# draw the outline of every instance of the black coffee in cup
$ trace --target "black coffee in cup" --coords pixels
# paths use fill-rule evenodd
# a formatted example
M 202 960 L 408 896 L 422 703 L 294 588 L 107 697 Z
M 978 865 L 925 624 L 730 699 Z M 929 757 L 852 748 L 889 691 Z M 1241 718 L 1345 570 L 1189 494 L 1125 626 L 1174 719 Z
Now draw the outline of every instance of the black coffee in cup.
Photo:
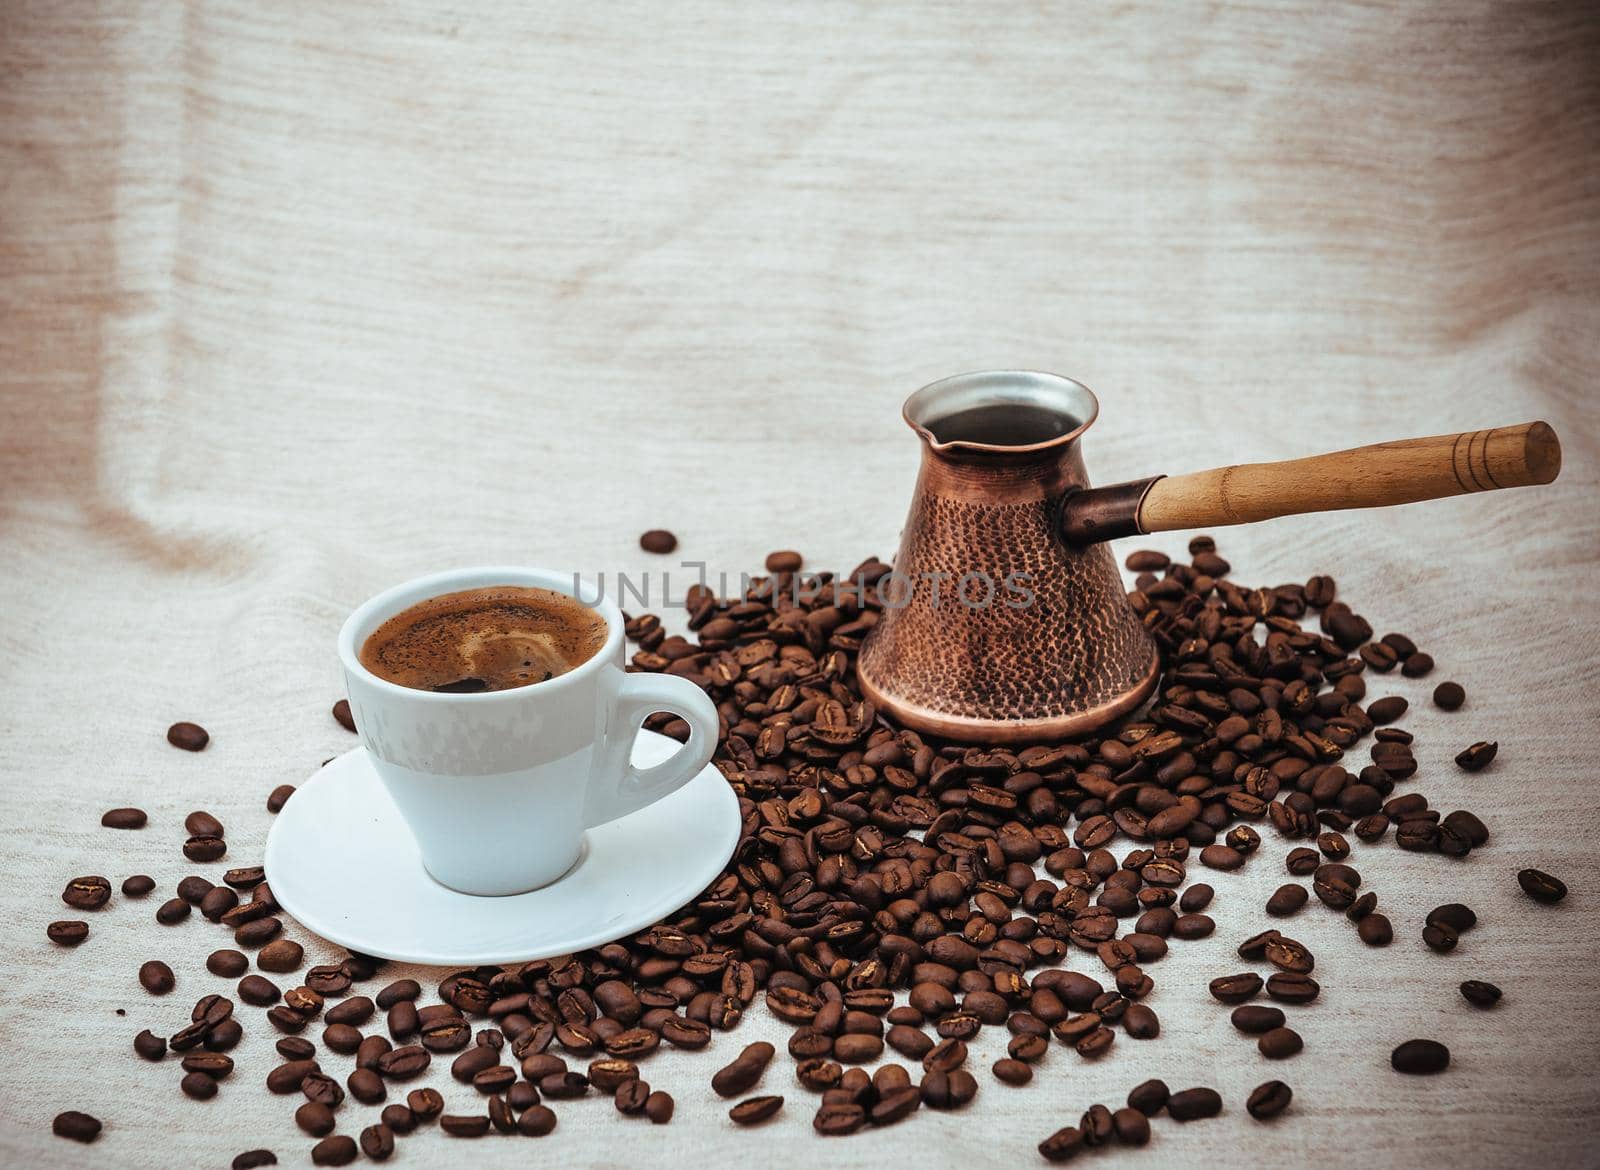
M 561 592 L 535 587 L 492 586 L 441 595 L 419 603 L 386 620 L 361 644 L 360 664 L 379 678 L 412 689 L 459 693 L 503 690 L 538 684 L 577 668 L 598 653 L 607 641 L 608 625 L 602 614 Z

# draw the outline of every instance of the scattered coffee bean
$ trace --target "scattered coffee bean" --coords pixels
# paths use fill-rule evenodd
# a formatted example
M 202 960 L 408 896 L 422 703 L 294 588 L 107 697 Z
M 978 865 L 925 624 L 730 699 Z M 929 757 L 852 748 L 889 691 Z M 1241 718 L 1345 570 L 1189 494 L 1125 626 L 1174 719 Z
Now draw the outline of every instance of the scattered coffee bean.
M 175 985 L 175 976 L 169 965 L 159 960 L 150 960 L 141 965 L 138 974 L 139 983 L 152 995 L 164 995 L 172 991 Z
M 196 752 L 203 750 L 209 742 L 209 734 L 203 727 L 191 722 L 177 722 L 170 726 L 166 734 L 168 742 L 173 746 L 187 751 Z
M 1456 764 L 1464 770 L 1470 772 L 1477 772 L 1484 768 L 1495 758 L 1498 746 L 1497 742 L 1480 742 L 1467 747 L 1455 757 Z
M 224 978 L 236 978 L 248 969 L 248 958 L 240 951 L 229 949 L 213 951 L 207 958 L 206 967 L 211 973 Z
M 1282 1081 L 1272 1080 L 1257 1086 L 1249 1095 L 1246 1106 L 1248 1112 L 1255 1120 L 1264 1121 L 1276 1117 L 1287 1109 L 1291 1102 L 1293 1094 L 1291 1088 Z
M 347 1135 L 334 1135 L 325 1138 L 317 1143 L 311 1151 L 313 1165 L 324 1166 L 342 1166 L 350 1164 L 358 1157 L 359 1151 L 356 1141 Z M 481 1119 L 487 1124 L 487 1118 Z
M 218 1090 L 217 1081 L 204 1073 L 198 1072 L 190 1072 L 183 1077 L 180 1082 L 180 1090 L 186 1095 L 197 1100 L 208 1100 L 216 1096 Z
M 147 1029 L 136 1034 L 133 1044 L 136 1053 L 143 1058 L 150 1061 L 159 1061 L 164 1058 L 167 1050 L 167 1042 L 165 1038 L 157 1036 Z
M 1233 975 L 1220 977 L 1212 980 L 1209 986 L 1212 996 L 1224 1004 L 1237 1004 L 1254 997 L 1262 988 L 1263 982 L 1260 976 L 1252 972 L 1246 972 Z
M 275 814 L 280 812 L 294 794 L 296 786 L 288 784 L 282 784 L 272 790 L 267 799 L 266 806 L 269 812 Z
M 660 1125 L 669 1123 L 675 1111 L 675 1101 L 669 1093 L 659 1090 L 651 1092 L 645 1103 L 644 1114 L 652 1124 Z M 552 1129 L 554 1123 L 552 1114 Z
M 1316 981 L 1307 975 L 1285 972 L 1278 972 L 1269 977 L 1266 983 L 1266 990 L 1269 997 L 1285 1003 L 1306 1003 L 1315 1000 L 1320 992 L 1320 987 Z M 1380 916 L 1371 915 L 1364 922 Z
M 1443 924 L 1458 933 L 1471 929 L 1477 922 L 1476 913 L 1462 903 L 1451 903 L 1437 906 L 1427 914 L 1426 922 L 1428 926 Z
M 996 1078 L 1006 1084 L 1017 1086 L 1027 1084 L 1034 1077 L 1031 1065 L 1026 1062 L 1012 1058 L 1003 1058 L 993 1063 L 992 1072 Z
M 1235 1008 L 1229 1018 L 1236 1029 L 1247 1034 L 1261 1035 L 1284 1026 L 1286 1018 L 1282 1010 L 1271 1006 L 1246 1004 Z
M 1141 1083 L 1128 1093 L 1127 1104 L 1148 1116 L 1153 1116 L 1164 1108 L 1170 1095 L 1169 1089 L 1165 1082 L 1159 1079 L 1151 1079 Z
M 645 551 L 653 554 L 664 555 L 673 552 L 678 546 L 677 538 L 672 532 L 662 529 L 646 530 L 639 538 L 640 547 Z
M 1393 931 L 1391 922 L 1384 914 L 1374 912 L 1361 917 L 1357 922 L 1357 934 L 1361 941 L 1370 946 L 1388 946 L 1393 938 Z
M 237 989 L 240 999 L 253 1006 L 269 1006 L 277 1002 L 282 997 L 279 988 L 269 980 L 259 975 L 251 974 L 240 980 Z
M 740 1096 L 755 1086 L 775 1054 L 775 1048 L 768 1042 L 756 1042 L 747 1046 L 736 1060 L 717 1072 L 713 1077 L 711 1084 L 714 1092 L 725 1098 Z
M 88 923 L 80 920 L 58 920 L 49 924 L 46 929 L 47 938 L 55 944 L 68 947 L 76 947 L 88 938 L 89 930 Z
M 208 812 L 197 810 L 187 815 L 184 822 L 186 830 L 190 836 L 210 837 L 221 837 L 225 835 L 224 827 L 220 821 Z
M 227 849 L 225 840 L 221 837 L 205 836 L 191 836 L 183 845 L 183 855 L 190 860 L 202 863 L 213 862 L 225 856 Z
M 136 830 L 144 827 L 147 822 L 147 814 L 141 809 L 128 807 L 111 809 L 103 813 L 100 824 L 105 827 L 122 830 Z
M 332 714 L 336 721 L 349 732 L 353 733 L 357 731 L 350 705 L 347 699 L 339 699 L 332 708 Z
M 1414 1039 L 1405 1042 L 1395 1048 L 1391 1056 L 1391 1065 L 1397 1071 L 1409 1074 L 1431 1074 L 1443 1071 L 1449 1065 L 1450 1055 L 1447 1047 L 1435 1041 L 1427 1039 Z
M 1463 686 L 1450 680 L 1439 684 L 1435 689 L 1432 696 L 1434 704 L 1441 709 L 1447 711 L 1454 711 L 1459 709 L 1464 703 L 1466 695 Z
M 1038 1151 L 1045 1160 L 1051 1162 L 1065 1162 L 1076 1156 L 1084 1147 L 1083 1136 L 1076 1126 L 1066 1126 L 1056 1131 L 1039 1143 Z
M 758 1124 L 769 1119 L 781 1110 L 785 1099 L 781 1096 L 769 1096 L 750 1097 L 730 1108 L 729 1117 L 734 1123 L 741 1126 L 749 1126 Z
M 1458 936 L 1456 931 L 1444 923 L 1434 923 L 1426 926 L 1422 932 L 1422 941 L 1431 949 L 1438 953 L 1447 953 L 1456 947 L 1458 940 Z
M 1210 885 L 1203 883 L 1195 883 L 1184 890 L 1179 900 L 1180 909 L 1187 914 L 1199 913 L 1208 907 L 1214 898 L 1214 890 Z
M 1460 983 L 1460 992 L 1467 1001 L 1477 1007 L 1482 1008 L 1492 1007 L 1499 1002 L 1502 996 L 1502 990 L 1492 983 L 1476 980 L 1468 980 Z
M 1294 1030 L 1285 1026 L 1280 1026 L 1264 1033 L 1258 1038 L 1258 1048 L 1262 1055 L 1270 1059 L 1285 1059 L 1298 1053 L 1303 1049 L 1304 1043 L 1302 1037 Z
M 444 1105 L 443 1098 L 437 1090 L 429 1087 L 410 1091 L 407 1095 L 406 1104 L 418 1121 L 429 1121 L 441 1115 Z
M 1524 892 L 1537 901 L 1548 904 L 1553 904 L 1562 900 L 1567 894 L 1567 887 L 1561 880 L 1543 871 L 1531 867 L 1518 871 L 1517 879 Z
M 1309 896 L 1304 886 L 1294 883 L 1286 883 L 1278 888 L 1268 900 L 1265 907 L 1267 914 L 1277 917 L 1284 917 L 1294 914 L 1306 904 Z
M 781 573 L 798 571 L 803 563 L 803 558 L 799 552 L 791 550 L 782 550 L 769 553 L 765 560 L 765 567 L 769 573 Z
M 52 1123 L 52 1132 L 56 1136 L 83 1143 L 93 1142 L 102 1131 L 102 1123 L 96 1118 L 86 1113 L 78 1111 L 67 1111 L 57 1114 Z
M 394 1152 L 395 1146 L 394 1133 L 386 1124 L 369 1125 L 361 1131 L 359 1142 L 362 1152 L 375 1161 L 387 1160 Z
M 124 880 L 121 886 L 121 891 L 126 897 L 138 898 L 146 896 L 155 889 L 156 884 L 153 878 L 146 875 L 133 875 Z
M 67 884 L 62 894 L 62 901 L 72 908 L 82 910 L 97 910 L 105 906 L 110 899 L 111 889 L 109 881 L 102 876 L 87 876 L 75 878 Z
M 1184 1122 L 1213 1117 L 1221 1113 L 1222 1101 L 1220 1096 L 1215 1090 L 1205 1087 L 1195 1087 L 1172 1093 L 1167 1102 L 1168 1113 L 1175 1121 Z
M 238 1154 L 231 1162 L 231 1170 L 257 1170 L 261 1167 L 277 1164 L 277 1159 L 273 1151 L 265 1149 L 256 1149 Z
M 1367 708 L 1367 716 L 1375 724 L 1382 725 L 1392 723 L 1404 714 L 1408 706 L 1407 700 L 1398 696 L 1390 696 L 1373 701 Z
M 302 964 L 304 953 L 302 946 L 291 940 L 278 938 L 265 945 L 256 956 L 256 963 L 260 969 L 277 973 L 285 973 L 297 970 Z
M 440 1128 L 449 1136 L 474 1138 L 484 1136 L 489 1130 L 491 1124 L 487 1115 L 447 1115 L 439 1117 Z

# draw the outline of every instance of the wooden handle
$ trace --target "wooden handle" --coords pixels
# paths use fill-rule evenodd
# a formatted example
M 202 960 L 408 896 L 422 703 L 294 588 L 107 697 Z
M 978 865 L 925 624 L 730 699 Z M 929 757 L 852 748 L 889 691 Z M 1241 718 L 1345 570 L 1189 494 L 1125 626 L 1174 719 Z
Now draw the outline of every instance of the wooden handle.
M 1232 525 L 1300 513 L 1387 506 L 1488 490 L 1549 483 L 1557 477 L 1562 460 L 1558 436 L 1547 423 L 1538 422 L 1458 434 L 1394 441 L 1290 461 L 1237 465 L 1159 479 L 1145 490 L 1137 508 L 1137 529 L 1144 533 Z

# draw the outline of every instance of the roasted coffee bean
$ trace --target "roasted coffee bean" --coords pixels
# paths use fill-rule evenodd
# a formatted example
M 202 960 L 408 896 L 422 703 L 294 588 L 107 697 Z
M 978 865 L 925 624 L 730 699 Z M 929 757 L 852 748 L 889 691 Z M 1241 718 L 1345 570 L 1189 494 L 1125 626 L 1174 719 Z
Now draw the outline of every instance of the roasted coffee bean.
M 322 1137 L 332 1132 L 336 1125 L 336 1120 L 332 1110 L 325 1104 L 317 1102 L 306 1102 L 296 1110 L 295 1121 L 298 1127 L 312 1137 Z
M 198 1051 L 184 1055 L 181 1065 L 186 1072 L 199 1072 L 216 1079 L 223 1079 L 232 1073 L 234 1065 L 232 1059 L 224 1054 L 210 1051 Z
M 439 1118 L 440 1127 L 449 1136 L 474 1138 L 484 1136 L 490 1130 L 490 1121 L 487 1115 L 454 1115 L 446 1114 Z
M 326 1014 L 326 1020 L 331 1024 L 340 1024 L 357 1026 L 366 1022 L 374 1015 L 375 1006 L 372 1000 L 365 996 L 355 996 L 343 1000 L 329 1009 Z
M 1460 903 L 1450 903 L 1438 906 L 1429 912 L 1425 920 L 1427 925 L 1444 924 L 1458 933 L 1466 931 L 1476 925 L 1477 917 L 1472 908 Z
M 1362 942 L 1372 946 L 1387 946 L 1393 940 L 1393 931 L 1391 922 L 1384 914 L 1374 912 L 1361 917 L 1357 922 L 1357 932 Z
M 212 922 L 219 922 L 224 914 L 238 905 L 239 897 L 235 891 L 225 886 L 216 886 L 200 900 L 198 907 L 203 917 Z
M 920 1088 L 923 1103 L 930 1108 L 942 1110 L 958 1108 L 970 1102 L 978 1090 L 977 1082 L 970 1072 L 961 1067 L 947 1071 L 936 1069 L 928 1072 L 924 1075 Z
M 138 974 L 139 981 L 146 991 L 153 995 L 164 995 L 173 990 L 176 981 L 172 969 L 164 962 L 157 960 L 150 960 L 141 965 Z
M 1412 1039 L 1401 1044 L 1391 1053 L 1391 1066 L 1397 1071 L 1409 1074 L 1431 1074 L 1443 1071 L 1449 1065 L 1450 1055 L 1447 1047 L 1435 1041 L 1427 1039 Z
M 1408 706 L 1407 700 L 1398 696 L 1389 696 L 1375 701 L 1368 705 L 1365 713 L 1374 724 L 1382 725 L 1392 723 L 1404 714 Z
M 1401 668 L 1402 674 L 1408 677 L 1422 677 L 1430 673 L 1434 666 L 1434 658 L 1425 652 L 1419 651 L 1408 656 L 1402 664 Z
M 356 1067 L 376 1070 L 382 1057 L 393 1050 L 393 1045 L 384 1037 L 375 1035 L 364 1038 L 356 1050 Z
M 1244 972 L 1238 974 L 1220 977 L 1211 980 L 1209 988 L 1213 997 L 1225 1004 L 1237 1004 L 1252 998 L 1262 989 L 1263 981 L 1260 976 L 1252 972 Z
M 1180 915 L 1173 925 L 1173 936 L 1181 940 L 1191 941 L 1207 937 L 1215 931 L 1215 922 L 1210 916 L 1200 913 Z
M 697 1050 L 703 1048 L 711 1041 L 711 1028 L 703 1022 L 674 1016 L 663 1023 L 660 1032 L 661 1039 L 678 1048 L 690 1050 Z
M 276 1051 L 287 1060 L 307 1060 L 315 1055 L 315 1045 L 301 1037 L 285 1036 L 276 1041 L 275 1046 Z
M 1236 1029 L 1247 1034 L 1260 1035 L 1282 1027 L 1285 1023 L 1285 1015 L 1279 1008 L 1261 1005 L 1243 1005 L 1234 1009 L 1229 1018 Z
M 62 894 L 62 901 L 72 908 L 82 910 L 97 910 L 105 906 L 110 899 L 111 889 L 109 881 L 101 876 L 87 876 L 75 878 L 67 884 Z
M 860 1129 L 866 1122 L 866 1111 L 861 1105 L 845 1103 L 823 1104 L 813 1119 L 813 1127 L 816 1132 L 824 1136 L 840 1136 L 852 1133 Z
M 1149 1143 L 1151 1129 L 1147 1116 L 1140 1110 L 1130 1107 L 1125 1107 L 1112 1113 L 1112 1123 L 1113 1131 L 1120 1144 L 1136 1147 L 1141 1147 Z
M 1537 901 L 1548 904 L 1553 904 L 1560 901 L 1566 896 L 1567 887 L 1561 880 L 1543 871 L 1531 867 L 1518 871 L 1517 880 L 1524 892 Z
M 645 1103 L 644 1114 L 652 1124 L 661 1125 L 669 1123 L 675 1111 L 675 1101 L 669 1093 L 659 1090 L 651 1092 Z M 552 1127 L 554 1123 L 552 1114 Z
M 91 1115 L 78 1111 L 66 1111 L 56 1115 L 52 1123 L 52 1131 L 55 1136 L 83 1143 L 95 1141 L 102 1129 L 102 1123 Z
M 639 538 L 639 545 L 644 551 L 654 554 L 663 555 L 673 552 L 678 546 L 677 537 L 671 532 L 664 529 L 646 530 Z
M 226 843 L 224 838 L 209 836 L 191 836 L 183 845 L 183 855 L 190 860 L 202 863 L 213 862 L 226 855 Z
M 1029 1063 L 1013 1058 L 1002 1058 L 994 1063 L 992 1067 L 993 1075 L 1004 1083 L 1015 1086 L 1027 1084 L 1032 1079 L 1033 1073 Z
M 300 986 L 291 989 L 284 994 L 284 1005 L 307 1019 L 315 1018 L 323 1010 L 324 1000 L 321 995 L 305 986 Z
M 393 1154 L 395 1147 L 394 1133 L 386 1124 L 369 1125 L 361 1131 L 359 1142 L 361 1150 L 368 1157 L 377 1161 L 384 1161 Z
M 191 906 L 189 902 L 181 898 L 172 898 L 159 907 L 156 913 L 157 922 L 164 925 L 175 925 L 188 918 L 191 912 Z
M 1102 1104 L 1094 1104 L 1081 1116 L 1078 1128 L 1082 1134 L 1086 1146 L 1097 1147 L 1105 1144 L 1113 1137 L 1114 1131 L 1113 1115 L 1108 1107 Z
M 1469 772 L 1479 772 L 1495 758 L 1498 747 L 1497 742 L 1484 742 L 1480 741 L 1461 751 L 1455 758 L 1456 765 Z
M 1491 1007 L 1498 1003 L 1502 996 L 1501 989 L 1492 983 L 1476 980 L 1468 980 L 1460 983 L 1460 992 L 1467 1001 L 1477 1007 L 1484 1008 Z
M 419 1122 L 429 1121 L 441 1115 L 444 1105 L 442 1097 L 437 1090 L 430 1088 L 422 1088 L 408 1092 L 406 1102 L 407 1106 Z
M 745 1126 L 756 1125 L 769 1119 L 781 1110 L 785 1099 L 781 1096 L 769 1096 L 752 1097 L 740 1102 L 730 1109 L 729 1117 L 736 1125 Z
M 1307 974 L 1314 969 L 1315 958 L 1306 947 L 1297 941 L 1281 935 L 1276 935 L 1265 942 L 1264 955 L 1266 960 L 1284 972 L 1299 974 Z
M 192 904 L 197 904 L 202 901 L 206 894 L 215 888 L 213 883 L 198 875 L 190 875 L 180 880 L 176 888 L 176 895 L 186 902 Z
M 1170 1095 L 1169 1089 L 1165 1082 L 1159 1079 L 1151 1079 L 1141 1083 L 1129 1092 L 1127 1102 L 1129 1106 L 1148 1116 L 1152 1116 L 1161 1111 L 1166 1105 Z
M 243 947 L 255 947 L 260 946 L 274 938 L 281 931 L 282 925 L 281 920 L 273 917 L 262 917 L 238 926 L 234 933 L 235 943 Z
M 768 1064 L 776 1053 L 771 1043 L 757 1042 L 749 1045 L 743 1050 L 737 1059 L 714 1074 L 711 1084 L 714 1092 L 725 1098 L 735 1097 L 746 1093 L 759 1082 Z
M 1304 887 L 1296 883 L 1286 883 L 1278 888 L 1266 903 L 1265 909 L 1268 914 L 1277 917 L 1292 915 L 1304 906 L 1308 900 L 1308 895 Z
M 1434 690 L 1432 697 L 1435 705 L 1444 711 L 1454 711 L 1459 709 L 1464 703 L 1466 695 L 1463 687 L 1458 683 L 1451 681 L 1441 682 Z
M 202 1072 L 190 1072 L 183 1077 L 179 1083 L 180 1090 L 186 1095 L 197 1100 L 208 1100 L 216 1096 L 218 1089 L 216 1080 Z
M 176 722 L 169 727 L 166 734 L 167 741 L 173 746 L 187 751 L 196 752 L 203 750 L 209 742 L 209 734 L 203 727 L 191 722 Z
M 396 1134 L 407 1134 L 413 1132 L 419 1123 L 414 1112 L 406 1105 L 394 1103 L 385 1106 L 380 1115 L 380 1121 Z
M 1456 947 L 1458 940 L 1457 932 L 1449 926 L 1442 923 L 1426 925 L 1422 933 L 1423 942 L 1431 949 L 1439 953 L 1447 953 Z
M 1303 1049 L 1304 1043 L 1302 1037 L 1292 1029 L 1285 1026 L 1279 1026 L 1260 1035 L 1258 1039 L 1258 1048 L 1262 1055 L 1270 1059 L 1283 1059 L 1295 1055 Z
M 184 824 L 186 832 L 192 836 L 221 837 L 225 834 L 224 826 L 219 820 L 207 812 L 197 810 L 187 815 Z
M 319 1071 L 311 1071 L 306 1074 L 300 1085 L 300 1091 L 308 1101 L 322 1104 L 336 1109 L 344 1100 L 344 1090 L 335 1079 Z
M 209 1028 L 203 1041 L 204 1046 L 209 1050 L 215 1052 L 229 1051 L 238 1045 L 243 1036 L 243 1028 L 237 1019 L 231 1017 Z
M 1172 1093 L 1167 1102 L 1168 1113 L 1175 1121 L 1184 1122 L 1213 1117 L 1220 1113 L 1222 1106 L 1221 1096 L 1214 1090 L 1204 1087 L 1195 1087 Z
M 1066 1126 L 1056 1131 L 1039 1143 L 1038 1151 L 1045 1160 L 1051 1162 L 1065 1162 L 1076 1156 L 1084 1147 L 1083 1136 L 1076 1126 Z
M 1307 1003 L 1316 999 L 1320 992 L 1320 985 L 1308 975 L 1286 972 L 1278 972 L 1269 977 L 1266 983 L 1266 992 L 1271 998 L 1288 1003 Z M 1379 916 L 1373 915 L 1363 920 L 1363 923 Z
M 241 979 L 237 987 L 237 991 L 241 1000 L 254 1006 L 266 1006 L 276 1003 L 281 997 L 281 992 L 275 984 L 261 976 L 252 974 Z
M 346 1135 L 335 1135 L 324 1138 L 311 1149 L 312 1164 L 322 1166 L 343 1166 L 355 1161 L 359 1153 L 356 1141 Z
M 884 1044 L 879 1036 L 868 1034 L 852 1033 L 839 1036 L 834 1040 L 833 1051 L 834 1058 L 846 1064 L 868 1063 L 877 1059 L 882 1055 Z
M 627 1115 L 634 1115 L 643 1112 L 652 1090 L 649 1084 L 636 1076 L 617 1085 L 613 1092 L 614 1106 L 618 1112 Z
M 390 984 L 381 990 L 375 998 L 377 1007 L 386 1011 L 402 1001 L 413 1001 L 420 997 L 421 991 L 420 985 L 413 979 L 403 979 Z
M 347 1078 L 345 1086 L 351 1097 L 364 1104 L 373 1104 L 383 1101 L 388 1093 L 382 1076 L 373 1069 L 357 1067 Z
M 89 934 L 88 923 L 80 920 L 59 920 L 49 924 L 45 931 L 50 941 L 62 946 L 74 947 L 86 940 Z
M 157 1036 L 147 1029 L 138 1033 L 134 1039 L 133 1046 L 137 1054 L 146 1060 L 157 1061 L 164 1059 L 167 1049 L 167 1042 L 165 1038 Z
M 802 555 L 798 552 L 793 550 L 781 550 L 768 553 L 765 561 L 765 567 L 769 573 L 781 573 L 798 571 L 803 563 Z
M 296 1058 L 277 1066 L 268 1072 L 266 1079 L 266 1085 L 269 1091 L 276 1094 L 298 1093 L 307 1075 L 320 1071 L 317 1061 L 307 1058 Z
M 121 885 L 121 891 L 126 897 L 140 898 L 146 896 L 155 889 L 156 884 L 153 878 L 142 874 L 129 876 Z
M 269 812 L 275 814 L 280 812 L 294 794 L 296 786 L 288 784 L 282 784 L 273 789 L 267 798 L 266 805 Z
M 1281 1114 L 1290 1105 L 1293 1094 L 1291 1088 L 1282 1081 L 1272 1080 L 1257 1086 L 1249 1095 L 1246 1106 L 1248 1113 L 1258 1121 L 1268 1120 Z
M 1158 1037 L 1160 1030 L 1159 1019 L 1154 1011 L 1143 1003 L 1131 1003 L 1125 1010 L 1121 1022 L 1130 1038 L 1142 1040 Z
M 232 1170 L 257 1170 L 261 1167 L 277 1164 L 277 1158 L 272 1151 L 265 1149 L 258 1149 L 243 1152 L 235 1156 L 230 1165 Z
M 122 830 L 136 830 L 144 827 L 147 822 L 147 815 L 142 809 L 128 807 L 111 809 L 102 814 L 100 824 L 105 827 Z
M 1210 885 L 1203 883 L 1195 883 L 1184 890 L 1179 900 L 1179 908 L 1186 913 L 1197 913 L 1207 908 L 1212 902 L 1214 895 L 1214 890 Z
M 377 1071 L 386 1078 L 401 1080 L 417 1076 L 427 1069 L 431 1061 L 429 1050 L 417 1045 L 406 1045 L 385 1053 L 378 1058 Z M 412 1104 L 413 1111 L 417 1110 L 416 1104 Z
M 337 722 L 348 731 L 354 734 L 357 730 L 353 717 L 350 705 L 347 699 L 340 699 L 333 705 L 331 713 Z
M 278 938 L 266 944 L 256 956 L 256 963 L 260 969 L 277 973 L 285 973 L 297 970 L 302 964 L 304 953 L 301 945 L 289 939 Z

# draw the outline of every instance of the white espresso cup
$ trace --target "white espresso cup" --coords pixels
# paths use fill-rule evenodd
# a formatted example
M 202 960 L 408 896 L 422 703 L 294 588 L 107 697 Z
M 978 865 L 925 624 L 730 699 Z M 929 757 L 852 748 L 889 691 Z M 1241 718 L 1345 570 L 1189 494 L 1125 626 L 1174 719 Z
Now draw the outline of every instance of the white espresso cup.
M 708 764 L 717 742 L 718 714 L 708 695 L 688 680 L 663 674 L 625 672 L 623 616 L 611 600 L 581 587 L 573 575 L 538 569 L 486 567 L 442 572 L 388 589 L 354 610 L 341 629 L 337 644 L 354 722 L 371 762 L 415 838 L 426 870 L 443 885 L 471 895 L 504 895 L 525 892 L 553 882 L 571 869 L 581 856 L 585 830 L 635 812 L 681 788 Z M 541 587 L 574 597 L 603 617 L 609 630 L 602 650 L 567 673 L 524 687 L 474 693 L 444 693 L 407 688 L 374 675 L 359 661 L 362 644 L 382 623 L 414 605 L 440 595 L 491 586 Z M 673 712 L 690 726 L 689 740 L 665 761 L 642 769 L 630 764 L 631 752 L 643 719 L 655 711 Z

